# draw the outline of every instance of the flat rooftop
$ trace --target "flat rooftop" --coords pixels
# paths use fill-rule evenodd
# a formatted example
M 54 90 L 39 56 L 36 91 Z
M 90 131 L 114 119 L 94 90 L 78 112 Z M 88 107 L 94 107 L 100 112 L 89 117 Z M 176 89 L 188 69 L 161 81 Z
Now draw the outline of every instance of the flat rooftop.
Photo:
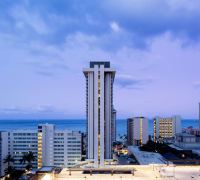
M 105 68 L 110 68 L 110 62 L 108 61 L 91 61 L 90 64 L 90 68 L 94 68 L 94 65 L 104 65 Z
M 191 134 L 185 133 L 178 133 L 175 135 L 185 137 L 194 137 L 196 136 Z
M 183 149 L 173 144 L 169 144 L 170 147 L 178 150 L 183 150 Z
M 52 171 L 56 168 L 52 166 L 46 166 L 45 168 L 45 166 L 41 168 L 36 172 L 41 173 L 49 173 L 54 172 Z
M 151 164 L 153 165 L 141 165 L 115 166 L 114 165 L 113 170 L 120 170 L 120 172 L 116 174 L 109 173 L 105 174 L 99 173 L 99 172 L 91 174 L 87 173 L 83 173 L 85 169 L 79 169 L 70 171 L 69 169 L 65 168 L 58 174 L 54 174 L 52 179 L 55 180 L 62 180 L 66 179 L 71 180 L 79 179 L 88 180 L 110 180 L 108 179 L 117 180 L 147 180 L 145 179 L 152 180 L 158 179 L 161 180 L 172 179 L 185 180 L 189 179 L 198 180 L 200 179 L 200 172 L 199 170 L 200 166 L 176 166 L 172 165 L 166 166 L 168 165 Z M 134 169 L 134 173 L 130 174 L 124 174 L 126 173 L 120 174 L 123 166 L 123 170 L 129 172 Z M 96 170 L 98 171 L 98 167 Z M 103 169 L 106 170 L 106 168 Z
M 167 164 L 167 163 L 163 157 L 158 153 L 151 152 L 141 151 L 140 152 L 139 147 L 133 146 L 128 146 L 128 148 L 129 152 L 133 153 L 135 157 L 139 163 L 140 165 L 144 165 L 155 164 L 153 163 L 158 164 Z

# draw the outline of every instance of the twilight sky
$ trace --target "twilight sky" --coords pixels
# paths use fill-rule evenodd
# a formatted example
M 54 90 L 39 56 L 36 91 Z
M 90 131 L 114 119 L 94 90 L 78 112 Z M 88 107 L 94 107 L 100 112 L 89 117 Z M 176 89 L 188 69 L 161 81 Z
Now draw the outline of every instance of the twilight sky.
M 198 104 L 200 100 L 200 0 L 87 0 L 2 0 L 0 4 L 0 119 L 9 118 L 85 118 L 85 78 L 81 70 L 89 65 L 89 60 L 102 60 L 111 61 L 111 66 L 117 70 L 114 88 L 114 104 L 118 114 L 118 118 L 125 118 L 132 116 L 144 115 L 151 118 L 157 115 L 163 116 L 180 115 L 184 118 L 198 118 Z

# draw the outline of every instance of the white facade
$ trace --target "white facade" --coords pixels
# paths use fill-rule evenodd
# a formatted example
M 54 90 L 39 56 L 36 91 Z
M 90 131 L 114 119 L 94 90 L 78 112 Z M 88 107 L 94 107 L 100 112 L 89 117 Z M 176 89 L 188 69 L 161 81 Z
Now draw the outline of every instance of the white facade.
M 139 146 L 147 143 L 148 139 L 148 119 L 144 117 L 135 117 L 133 118 L 129 118 L 127 121 L 127 139 L 128 145 L 132 145 Z
M 15 160 L 13 164 L 13 165 L 16 169 L 20 169 L 25 167 L 25 164 L 22 164 L 20 161 L 25 153 L 29 152 L 29 151 L 33 152 L 34 156 L 37 157 L 37 131 L 33 130 L 13 130 L 15 131 L 10 131 L 9 134 L 10 144 L 9 142 L 10 148 L 10 153 L 14 159 Z M 37 160 L 32 163 L 33 167 L 33 168 L 37 168 Z
M 113 140 L 111 141 L 115 142 L 116 140 L 116 123 L 117 111 L 114 109 L 113 109 L 112 114 L 112 118 L 113 118 L 111 127 L 112 126 L 113 127 L 112 130 L 112 136 Z
M 167 139 L 174 138 L 176 133 L 181 133 L 181 120 L 180 116 L 175 116 L 167 118 L 155 117 L 154 120 L 154 141 L 155 141 L 160 138 L 165 139 Z
M 53 166 L 54 162 L 54 157 L 53 159 L 54 151 L 54 140 L 55 126 L 51 124 L 44 124 L 42 125 L 38 125 L 38 168 L 42 167 L 43 166 Z
M 4 172 L 7 167 L 7 164 L 4 163 L 4 160 L 9 153 L 8 140 L 8 132 L 2 131 L 0 133 L 0 176 L 4 175 Z
M 67 130 L 63 131 L 56 131 L 56 133 L 54 135 L 54 164 L 55 166 L 66 167 L 71 167 L 75 165 L 81 161 L 82 155 L 81 157 L 82 151 L 82 145 L 81 147 L 82 136 L 80 132 L 74 131 Z
M 179 147 L 183 149 L 189 150 L 200 149 L 200 137 L 195 136 L 195 135 L 184 133 L 177 133 L 176 135 L 175 142 L 174 144 Z
M 43 166 L 69 167 L 73 166 L 80 162 L 82 157 L 82 135 L 79 131 L 65 130 L 59 131 L 55 130 L 55 126 L 51 124 L 43 124 L 39 125 L 37 130 L 15 130 L 7 132 L 0 132 L 0 169 L 1 175 L 4 175 L 4 171 L 7 165 L 2 162 L 9 153 L 15 160 L 13 164 L 12 164 L 16 169 L 20 169 L 24 168 L 26 164 L 22 164 L 20 161 L 22 158 L 24 153 L 33 152 L 36 159 L 33 163 L 32 161 L 33 168 L 39 168 Z
M 81 133 L 77 131 L 65 130 L 59 131 L 55 130 L 55 126 L 50 124 L 41 124 L 43 125 L 38 125 L 38 167 L 47 166 L 48 166 L 71 167 L 81 161 L 81 157 L 82 149 L 81 147 L 82 135 Z
M 87 152 L 87 159 L 94 161 L 95 166 L 99 166 L 99 165 L 103 166 L 106 159 L 112 159 L 112 144 L 114 140 L 113 135 L 116 133 L 112 131 L 115 130 L 115 125 L 113 113 L 113 85 L 115 73 L 115 70 L 110 68 L 110 62 L 90 62 L 90 68 L 83 69 L 86 79 L 86 95 L 87 131 L 87 143 L 88 147 Z

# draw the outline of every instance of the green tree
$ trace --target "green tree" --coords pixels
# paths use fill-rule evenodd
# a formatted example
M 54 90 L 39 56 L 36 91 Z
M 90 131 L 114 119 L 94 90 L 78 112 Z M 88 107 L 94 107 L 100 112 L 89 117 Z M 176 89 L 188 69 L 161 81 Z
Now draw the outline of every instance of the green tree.
M 35 157 L 33 153 L 34 152 L 29 151 L 29 152 L 24 154 L 21 160 L 21 163 L 24 164 L 27 162 L 27 164 L 25 168 L 27 169 L 25 170 L 29 170 L 28 171 L 32 169 L 32 162 L 35 161 L 36 158 Z
M 7 164 L 7 168 L 5 170 L 6 179 L 14 179 L 15 168 L 10 165 L 14 162 L 14 158 L 10 155 L 7 155 L 3 162 L 5 164 Z
M 5 170 L 6 179 L 10 180 L 14 179 L 15 169 L 14 167 L 10 166 L 8 166 Z
M 14 159 L 11 155 L 7 155 L 5 159 L 4 160 L 5 165 L 7 162 L 8 166 L 8 168 L 11 164 L 12 163 L 14 162 Z

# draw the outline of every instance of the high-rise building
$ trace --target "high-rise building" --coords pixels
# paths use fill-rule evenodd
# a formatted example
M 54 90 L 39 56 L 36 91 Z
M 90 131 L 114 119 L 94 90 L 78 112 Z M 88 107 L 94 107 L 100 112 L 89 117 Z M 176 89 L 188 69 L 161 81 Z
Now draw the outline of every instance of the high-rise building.
M 67 167 L 71 167 L 75 165 L 81 161 L 82 155 L 82 133 L 78 131 L 66 130 L 55 130 L 55 126 L 51 124 L 39 124 L 37 130 L 15 130 L 7 132 L 0 132 L 0 169 L 1 175 L 4 175 L 4 171 L 8 164 L 3 163 L 3 162 L 7 155 L 11 155 L 15 160 L 12 164 L 13 167 L 17 169 L 23 169 L 26 165 L 26 163 L 21 163 L 24 154 L 29 152 L 33 152 L 35 159 L 32 163 L 33 168 L 36 169 L 45 166 Z
M 163 139 L 167 140 L 172 139 L 174 138 L 176 133 L 181 133 L 181 120 L 180 116 L 175 116 L 167 118 L 155 117 L 154 120 L 154 135 L 153 133 L 154 138 L 154 142 L 155 142 L 159 139 Z
M 83 70 L 84 74 L 86 78 L 86 108 L 87 130 L 87 159 L 93 161 L 95 166 L 103 166 L 106 160 L 112 159 L 112 144 L 115 138 L 113 137 L 115 133 L 115 129 L 113 101 L 113 85 L 115 74 L 115 70 L 110 67 L 110 62 L 90 62 L 90 67 Z
M 128 145 L 131 145 L 140 146 L 147 143 L 148 139 L 148 119 L 144 117 L 133 117 L 135 118 L 131 118 L 127 119 L 127 141 Z
M 7 167 L 7 163 L 4 163 L 4 159 L 5 159 L 8 154 L 9 156 L 9 148 L 8 143 L 9 141 L 8 136 L 8 132 L 4 131 L 0 131 L 0 176 L 3 176 L 4 174 L 4 172 Z
M 113 127 L 112 130 L 112 139 L 113 137 L 112 142 L 114 142 L 116 141 L 116 117 L 117 111 L 114 109 L 113 108 L 112 115 L 112 122 L 111 126 Z

